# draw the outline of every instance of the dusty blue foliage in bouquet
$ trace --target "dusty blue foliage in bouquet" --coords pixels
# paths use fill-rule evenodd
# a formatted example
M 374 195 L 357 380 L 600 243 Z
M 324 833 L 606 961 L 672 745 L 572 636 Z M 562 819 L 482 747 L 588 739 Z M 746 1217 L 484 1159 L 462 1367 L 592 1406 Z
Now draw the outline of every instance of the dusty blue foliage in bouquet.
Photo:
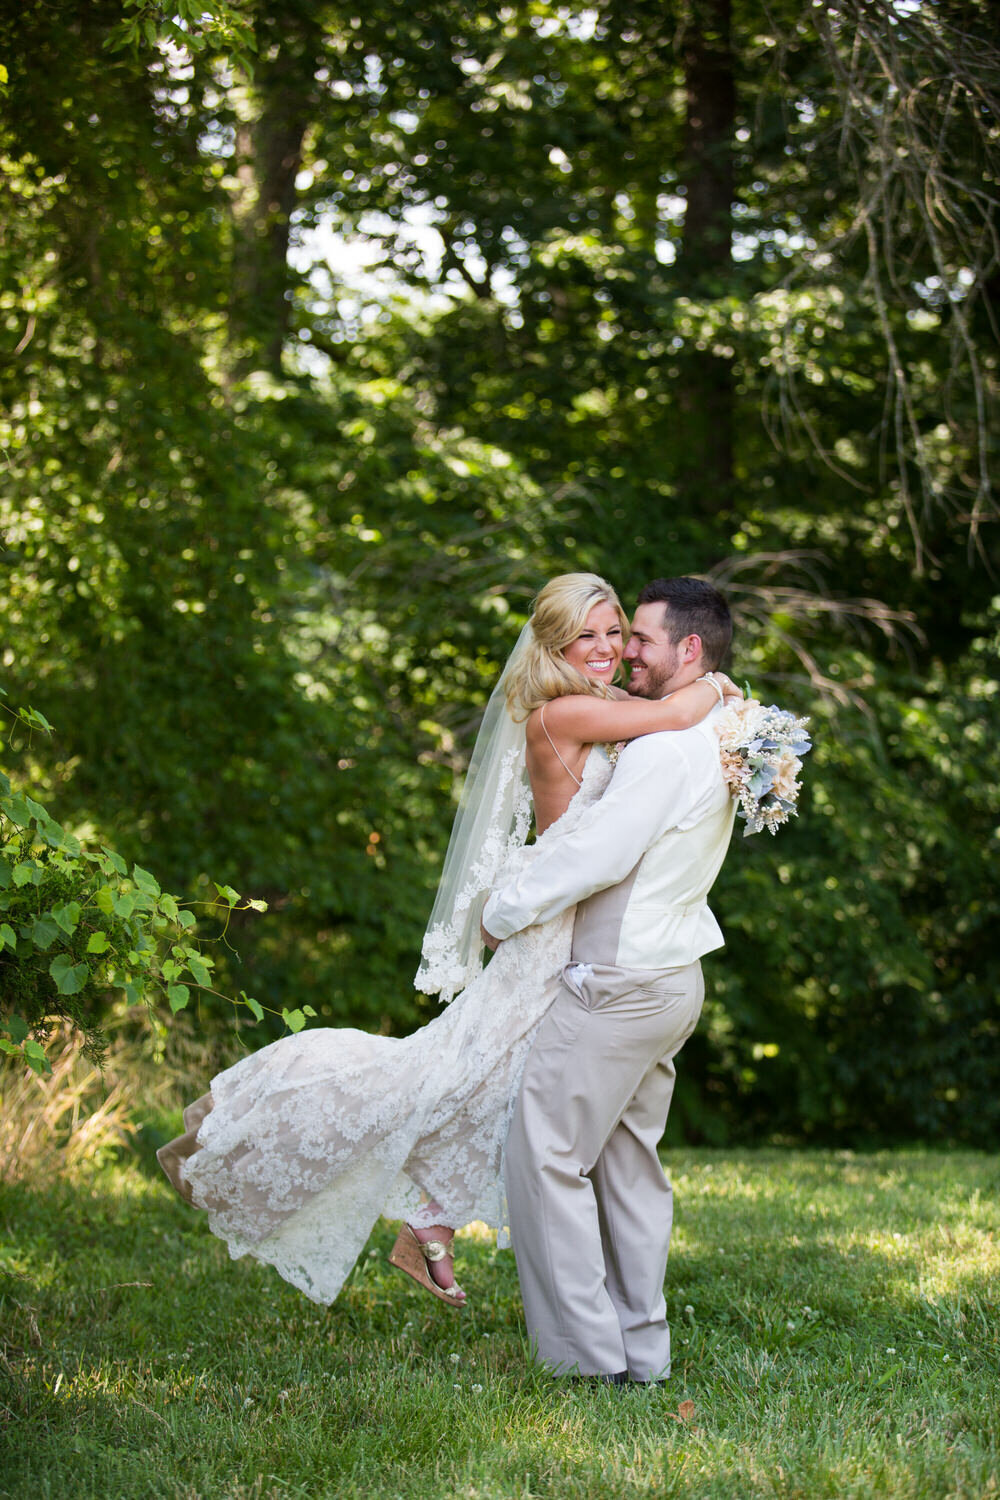
M 798 779 L 803 757 L 812 747 L 806 720 L 774 705 L 765 706 L 752 698 L 725 711 L 717 722 L 723 772 L 726 781 L 739 803 L 738 815 L 746 820 L 745 837 L 767 828 L 773 835 L 796 811 L 801 786 Z

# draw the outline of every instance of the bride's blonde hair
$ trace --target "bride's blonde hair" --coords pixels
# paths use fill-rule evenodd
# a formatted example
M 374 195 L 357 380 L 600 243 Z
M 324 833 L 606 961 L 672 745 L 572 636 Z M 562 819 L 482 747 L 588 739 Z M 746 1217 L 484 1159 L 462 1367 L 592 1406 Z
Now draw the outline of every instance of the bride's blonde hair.
M 586 676 L 566 661 L 562 653 L 580 634 L 591 610 L 598 604 L 607 603 L 615 609 L 622 627 L 623 640 L 629 635 L 628 621 L 615 590 L 603 579 L 594 573 L 570 573 L 553 578 L 540 592 L 534 602 L 530 620 L 531 634 L 527 646 L 510 669 L 505 689 L 508 708 L 515 721 L 522 721 L 535 709 L 555 697 L 583 693 L 607 698 L 613 695 L 607 686 Z

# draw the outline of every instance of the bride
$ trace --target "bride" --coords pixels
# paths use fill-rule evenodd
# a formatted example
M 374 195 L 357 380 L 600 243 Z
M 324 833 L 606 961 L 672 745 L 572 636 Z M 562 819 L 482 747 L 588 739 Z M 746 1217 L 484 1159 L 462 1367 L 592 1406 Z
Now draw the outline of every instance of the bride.
M 479 918 L 489 890 L 549 840 L 569 831 L 606 788 L 613 767 L 603 746 L 641 734 L 691 727 L 735 687 L 711 675 L 658 702 L 631 698 L 612 686 L 629 626 L 614 589 L 595 574 L 570 572 L 544 587 L 486 709 L 456 819 L 415 985 L 451 1004 L 411 1037 L 392 1038 L 352 1029 L 317 1029 L 283 1037 L 216 1076 L 207 1094 L 184 1111 L 185 1134 L 160 1149 L 158 1160 L 185 1200 L 207 1211 L 210 1230 L 225 1241 L 233 1259 L 250 1253 L 321 1305 L 333 1302 L 380 1214 L 405 1221 L 389 1260 L 448 1305 L 460 1307 L 466 1296 L 455 1284 L 450 1246 L 455 1229 L 476 1219 L 505 1230 L 502 1154 L 526 1056 L 570 954 L 573 911 L 508 939 L 483 968 Z M 527 846 L 533 807 L 537 842 Z

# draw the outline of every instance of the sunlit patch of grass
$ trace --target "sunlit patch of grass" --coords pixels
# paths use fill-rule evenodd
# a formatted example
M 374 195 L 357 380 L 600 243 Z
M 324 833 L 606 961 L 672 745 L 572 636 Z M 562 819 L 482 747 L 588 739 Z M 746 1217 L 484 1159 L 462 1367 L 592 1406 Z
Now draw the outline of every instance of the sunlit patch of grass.
M 669 1163 L 679 1203 L 667 1291 L 676 1362 L 669 1387 L 620 1391 L 558 1386 L 527 1362 L 513 1257 L 478 1226 L 461 1238 L 461 1274 L 473 1304 L 460 1316 L 439 1307 L 386 1264 L 395 1226 L 379 1225 L 335 1307 L 319 1309 L 254 1262 L 231 1263 L 225 1250 L 153 1174 L 122 1163 L 5 1189 L 0 1204 L 0 1335 L 1 1496 L 75 1497 L 363 1497 L 666 1497 L 888 1497 L 904 1500 L 1000 1497 L 996 1381 L 1000 1350 L 999 1163 L 981 1155 L 677 1152 Z

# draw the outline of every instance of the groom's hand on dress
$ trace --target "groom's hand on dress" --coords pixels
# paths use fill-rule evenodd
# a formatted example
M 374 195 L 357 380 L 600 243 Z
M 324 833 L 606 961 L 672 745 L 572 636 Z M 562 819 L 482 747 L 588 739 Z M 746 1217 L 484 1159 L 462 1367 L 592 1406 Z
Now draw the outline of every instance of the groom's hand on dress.
M 491 933 L 490 934 L 481 922 L 481 934 L 482 940 L 485 945 L 491 952 L 495 952 L 502 940 L 494 937 Z

